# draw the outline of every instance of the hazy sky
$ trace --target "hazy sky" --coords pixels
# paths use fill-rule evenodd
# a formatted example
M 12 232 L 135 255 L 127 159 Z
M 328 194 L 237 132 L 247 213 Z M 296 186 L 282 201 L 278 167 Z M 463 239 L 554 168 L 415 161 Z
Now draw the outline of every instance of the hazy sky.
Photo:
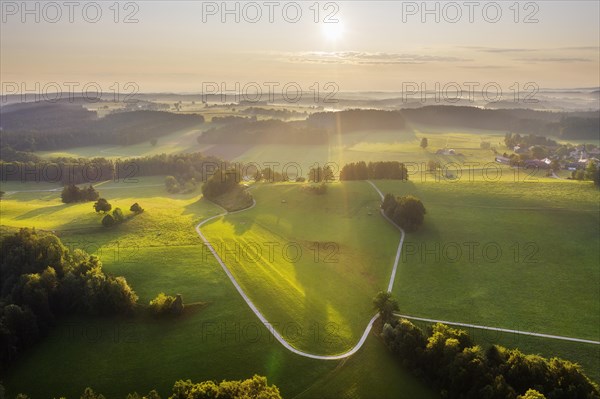
M 294 81 L 305 91 L 316 81 L 321 88 L 326 82 L 335 82 L 341 91 L 364 90 L 401 90 L 405 82 L 425 82 L 429 89 L 436 82 L 476 82 L 483 84 L 496 81 L 506 90 L 514 83 L 534 82 L 540 87 L 599 87 L 600 10 L 598 1 L 527 1 L 463 2 L 341 1 L 253 2 L 151 1 L 119 2 L 116 7 L 114 1 L 78 2 L 70 9 L 61 0 L 47 6 L 45 2 L 28 2 L 25 10 L 22 3 L 2 0 L 1 51 L 0 71 L 3 88 L 10 82 L 46 85 L 51 82 L 97 83 L 107 92 L 111 83 L 135 82 L 141 91 L 201 92 L 206 82 L 225 82 L 233 89 L 233 84 L 276 82 L 281 86 Z M 238 11 L 239 22 L 235 21 L 236 13 L 223 15 L 224 7 Z M 331 13 L 339 22 L 323 23 L 324 19 Z M 130 13 L 137 22 L 123 23 Z M 423 6 L 435 12 L 424 15 Z M 272 9 L 273 22 L 268 21 Z

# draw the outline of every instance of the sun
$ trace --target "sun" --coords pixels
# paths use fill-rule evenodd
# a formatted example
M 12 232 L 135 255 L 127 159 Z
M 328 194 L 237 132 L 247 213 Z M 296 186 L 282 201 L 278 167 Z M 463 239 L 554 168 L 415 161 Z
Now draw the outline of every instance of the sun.
M 322 23 L 322 29 L 323 35 L 329 40 L 334 41 L 339 40 L 343 36 L 344 30 L 341 21 L 334 23 Z

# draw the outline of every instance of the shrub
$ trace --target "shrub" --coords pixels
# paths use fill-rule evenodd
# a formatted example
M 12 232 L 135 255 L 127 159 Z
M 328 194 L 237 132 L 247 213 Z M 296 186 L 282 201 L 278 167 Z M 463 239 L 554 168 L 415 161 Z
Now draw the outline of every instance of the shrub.
M 115 219 L 109 214 L 107 214 L 103 217 L 102 221 L 102 225 L 105 227 L 111 227 L 115 225 L 116 223 Z
M 162 315 L 171 314 L 181 314 L 184 308 L 183 300 L 181 295 L 179 293 L 176 297 L 167 295 L 164 293 L 159 293 L 155 299 L 151 300 L 149 304 L 151 309 L 152 313 L 158 316 Z
M 135 213 L 138 214 L 144 212 L 144 210 L 137 202 L 130 206 L 130 211 Z
M 101 212 L 101 211 L 105 213 L 109 212 L 111 210 L 112 206 L 107 200 L 103 198 L 99 198 L 93 206 L 96 212 Z
M 124 221 L 125 219 L 124 215 L 121 209 L 117 207 L 113 211 L 113 216 L 114 220 L 116 223 L 120 223 Z

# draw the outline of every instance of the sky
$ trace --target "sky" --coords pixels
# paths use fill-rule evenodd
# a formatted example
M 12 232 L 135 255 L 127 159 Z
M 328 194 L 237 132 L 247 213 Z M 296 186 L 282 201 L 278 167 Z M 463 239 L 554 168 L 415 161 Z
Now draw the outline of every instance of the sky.
M 316 90 L 327 92 L 333 83 L 337 91 L 399 91 L 415 83 L 429 90 L 455 82 L 460 87 L 481 87 L 493 83 L 508 91 L 531 83 L 540 88 L 600 87 L 600 1 L 459 1 L 455 2 L 359 1 L 229 1 L 121 1 L 71 2 L 7 1 L 1 0 L 2 20 L 0 31 L 0 77 L 3 95 L 17 87 L 52 91 L 57 87 L 76 90 L 92 83 L 105 92 L 134 90 L 126 83 L 133 82 L 138 92 L 178 92 L 195 93 L 210 91 L 215 83 L 231 90 L 258 85 L 265 90 L 277 92 L 292 85 L 305 91 Z

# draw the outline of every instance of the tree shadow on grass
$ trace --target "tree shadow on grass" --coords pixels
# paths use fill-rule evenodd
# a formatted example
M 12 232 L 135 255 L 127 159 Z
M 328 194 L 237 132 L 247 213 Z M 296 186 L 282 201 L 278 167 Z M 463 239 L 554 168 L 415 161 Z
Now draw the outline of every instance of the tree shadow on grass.
M 38 208 L 25 213 L 15 217 L 15 220 L 23 220 L 33 218 L 39 216 L 49 215 L 67 208 L 70 205 L 66 204 L 59 204 L 61 205 L 56 205 Z

